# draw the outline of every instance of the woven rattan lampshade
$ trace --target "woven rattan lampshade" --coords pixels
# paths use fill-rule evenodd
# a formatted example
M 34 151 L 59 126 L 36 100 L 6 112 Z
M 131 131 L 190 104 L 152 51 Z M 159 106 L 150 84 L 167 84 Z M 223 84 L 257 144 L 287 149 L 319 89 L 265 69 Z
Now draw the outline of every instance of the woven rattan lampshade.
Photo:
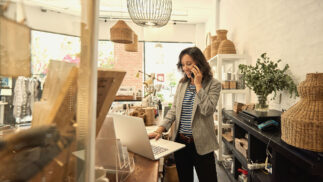
M 292 106 L 292 107 L 282 114 L 281 119 L 281 128 L 282 134 L 281 136 L 282 140 L 291 145 L 300 148 L 317 152 L 323 152 L 323 73 L 310 73 L 306 75 L 306 80 L 300 83 L 298 87 L 298 91 L 301 98 L 299 102 Z
M 119 20 L 111 29 L 110 27 L 110 37 L 111 41 L 118 43 L 129 44 L 133 43 L 133 34 L 134 34 L 132 30 L 123 20 Z
M 137 34 L 134 33 L 134 39 L 132 44 L 125 44 L 125 50 L 129 52 L 137 52 L 138 50 L 138 38 Z
M 127 6 L 129 14 L 133 22 L 140 26 L 150 26 L 161 27 L 167 24 L 170 18 L 172 11 L 172 0 L 127 0 Z

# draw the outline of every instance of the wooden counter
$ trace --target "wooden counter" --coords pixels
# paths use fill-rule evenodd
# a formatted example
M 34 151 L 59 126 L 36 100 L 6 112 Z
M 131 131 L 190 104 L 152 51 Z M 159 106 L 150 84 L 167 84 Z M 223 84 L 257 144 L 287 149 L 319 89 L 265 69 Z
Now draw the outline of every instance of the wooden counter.
M 133 173 L 127 178 L 126 182 L 157 182 L 158 180 L 158 170 L 159 160 L 155 160 L 155 161 L 149 159 L 136 154 L 134 154 L 135 169 Z

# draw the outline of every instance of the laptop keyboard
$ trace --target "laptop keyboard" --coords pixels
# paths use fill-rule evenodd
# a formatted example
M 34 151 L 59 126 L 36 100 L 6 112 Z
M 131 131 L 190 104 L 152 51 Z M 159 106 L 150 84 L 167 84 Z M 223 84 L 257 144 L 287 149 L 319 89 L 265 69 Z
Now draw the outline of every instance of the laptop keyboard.
M 167 148 L 159 147 L 161 146 L 152 145 L 152 148 L 154 155 L 157 155 L 168 150 Z

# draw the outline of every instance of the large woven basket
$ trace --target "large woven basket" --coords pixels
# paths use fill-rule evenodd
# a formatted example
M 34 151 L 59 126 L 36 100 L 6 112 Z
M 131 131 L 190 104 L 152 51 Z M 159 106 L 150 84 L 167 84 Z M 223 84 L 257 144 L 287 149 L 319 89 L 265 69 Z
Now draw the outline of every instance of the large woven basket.
M 223 29 L 219 29 L 217 30 L 216 30 L 218 37 L 218 38 L 220 41 L 220 45 L 218 47 L 218 52 L 216 53 L 221 54 L 236 54 L 236 50 L 234 45 L 232 41 L 228 40 L 227 39 L 227 33 L 228 31 Z
M 206 60 L 209 60 L 211 57 L 211 46 L 210 41 L 211 37 L 210 39 L 211 34 L 209 32 L 206 37 L 206 49 L 205 47 L 204 53 Z
M 227 33 L 228 31 L 224 29 L 218 29 L 217 31 L 216 29 L 217 37 L 220 41 L 222 41 L 227 39 Z
M 291 145 L 300 148 L 317 152 L 323 152 L 323 73 L 310 73 L 306 75 L 306 80 L 300 83 L 298 87 L 298 91 L 301 97 L 300 101 L 293 106 L 282 114 L 281 123 L 282 137 L 281 135 L 282 140 Z
M 218 53 L 221 54 L 236 54 L 236 50 L 234 45 L 232 41 L 228 40 L 225 40 L 221 41 L 221 42 L 219 46 Z
M 218 36 L 212 36 L 211 39 L 212 40 L 211 43 L 211 57 L 213 57 L 217 55 L 218 53 L 218 49 L 221 42 L 217 37 Z

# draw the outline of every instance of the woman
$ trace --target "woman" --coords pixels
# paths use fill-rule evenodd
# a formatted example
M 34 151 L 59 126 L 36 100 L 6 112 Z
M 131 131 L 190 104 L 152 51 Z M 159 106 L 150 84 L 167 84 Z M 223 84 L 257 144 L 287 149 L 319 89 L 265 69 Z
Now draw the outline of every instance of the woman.
M 196 47 L 191 47 L 183 50 L 180 54 L 177 66 L 180 71 L 184 73 L 184 76 L 178 84 L 172 107 L 168 112 L 164 119 L 161 123 L 157 130 L 149 134 L 149 138 L 153 138 L 158 139 L 162 134 L 162 132 L 167 131 L 171 126 L 174 121 L 175 123 L 175 128 L 173 131 L 171 139 L 177 142 L 185 144 L 186 147 L 174 153 L 175 161 L 180 182 L 193 182 L 193 165 L 195 168 L 200 182 L 216 182 L 217 178 L 214 154 L 214 150 L 218 148 L 214 126 L 213 114 L 215 111 L 221 89 L 221 83 L 214 79 L 210 67 L 200 49 Z

